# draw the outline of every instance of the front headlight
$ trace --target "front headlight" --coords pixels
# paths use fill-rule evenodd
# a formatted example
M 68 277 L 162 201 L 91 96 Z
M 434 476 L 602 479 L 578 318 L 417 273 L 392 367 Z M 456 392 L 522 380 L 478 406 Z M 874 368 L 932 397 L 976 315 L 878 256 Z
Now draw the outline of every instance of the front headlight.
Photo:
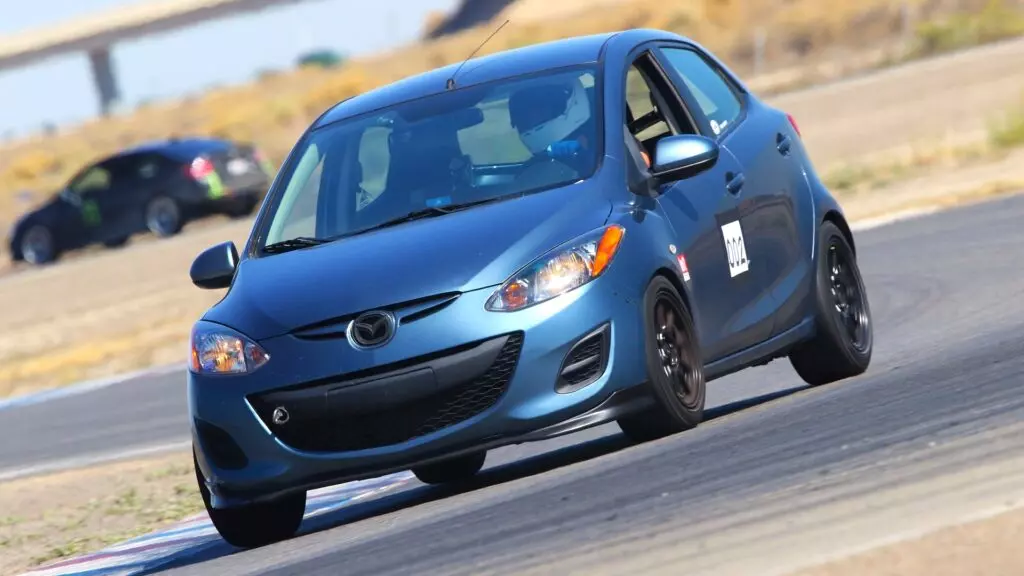
M 559 247 L 520 270 L 495 291 L 484 307 L 490 311 L 516 311 L 546 301 L 584 285 L 600 276 L 607 268 L 617 251 L 624 233 L 624 228 L 619 225 L 610 225 Z
M 259 345 L 237 332 L 226 327 L 210 323 L 200 322 L 192 329 L 190 370 L 198 374 L 235 374 L 250 373 L 261 367 L 269 360 L 269 356 Z

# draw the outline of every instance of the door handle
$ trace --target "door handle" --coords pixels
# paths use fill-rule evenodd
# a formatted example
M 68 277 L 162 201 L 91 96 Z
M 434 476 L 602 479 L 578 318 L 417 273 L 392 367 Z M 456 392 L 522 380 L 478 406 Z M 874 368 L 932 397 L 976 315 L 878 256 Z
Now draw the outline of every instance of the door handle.
M 781 133 L 778 133 L 776 138 L 777 148 L 780 153 L 784 156 L 788 156 L 791 148 L 791 141 L 789 137 Z
M 726 174 L 728 192 L 735 195 L 740 192 L 745 182 L 745 176 L 741 173 L 737 173 L 735 174 L 730 172 Z

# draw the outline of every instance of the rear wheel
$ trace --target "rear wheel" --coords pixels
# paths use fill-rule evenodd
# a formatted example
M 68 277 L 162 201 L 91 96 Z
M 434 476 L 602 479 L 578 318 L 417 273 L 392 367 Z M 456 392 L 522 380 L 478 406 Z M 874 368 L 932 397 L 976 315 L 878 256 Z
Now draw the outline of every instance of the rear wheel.
M 851 246 L 839 228 L 830 222 L 824 222 L 819 231 L 816 301 L 816 336 L 790 353 L 791 364 L 802 379 L 810 385 L 821 385 L 861 374 L 869 367 L 873 346 L 873 333 L 870 309 L 864 283 Z
M 412 468 L 412 472 L 422 482 L 426 484 L 443 484 L 463 482 L 473 477 L 481 470 L 486 458 L 486 451 L 482 451 Z
M 237 219 L 243 218 L 251 215 L 259 203 L 255 197 L 245 197 L 236 200 L 231 203 L 225 208 L 225 212 L 230 218 Z
M 214 526 L 225 541 L 238 548 L 255 548 L 290 538 L 297 532 L 304 515 L 307 495 L 304 491 L 271 501 L 224 509 L 215 509 L 211 507 L 209 493 L 194 455 L 195 473 L 201 495 L 208 514 Z
M 145 208 L 145 225 L 150 232 L 159 237 L 168 237 L 177 234 L 181 229 L 183 225 L 181 209 L 174 199 L 164 196 L 159 196 L 150 201 Z
M 672 283 L 659 275 L 650 283 L 644 297 L 646 362 L 648 385 L 657 405 L 648 411 L 620 418 L 618 423 L 623 432 L 634 441 L 647 441 L 696 427 L 702 421 L 706 394 L 705 379 L 698 339 L 692 317 Z

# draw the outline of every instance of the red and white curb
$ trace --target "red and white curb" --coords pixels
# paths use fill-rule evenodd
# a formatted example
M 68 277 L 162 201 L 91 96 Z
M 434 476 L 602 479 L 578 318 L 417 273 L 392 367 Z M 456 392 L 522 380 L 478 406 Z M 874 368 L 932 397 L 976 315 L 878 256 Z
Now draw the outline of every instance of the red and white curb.
M 197 554 L 219 544 L 227 546 L 220 537 L 205 512 L 160 531 L 126 541 L 93 553 L 52 563 L 23 574 L 23 576 L 50 576 L 65 575 L 88 576 L 126 576 L 152 570 L 168 563 Z M 305 516 L 306 520 L 394 491 L 406 485 L 415 478 L 411 473 L 406 472 L 383 477 L 348 483 L 312 491 L 308 494 Z

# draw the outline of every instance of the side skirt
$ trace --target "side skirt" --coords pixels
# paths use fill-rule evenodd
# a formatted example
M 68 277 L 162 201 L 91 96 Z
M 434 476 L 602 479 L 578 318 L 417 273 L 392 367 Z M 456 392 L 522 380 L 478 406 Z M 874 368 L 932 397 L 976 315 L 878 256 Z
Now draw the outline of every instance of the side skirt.
M 765 365 L 774 360 L 785 356 L 798 344 L 814 336 L 816 329 L 814 316 L 803 320 L 792 328 L 778 335 L 756 345 L 713 362 L 705 366 L 705 379 L 709 381 L 729 375 L 749 367 Z

